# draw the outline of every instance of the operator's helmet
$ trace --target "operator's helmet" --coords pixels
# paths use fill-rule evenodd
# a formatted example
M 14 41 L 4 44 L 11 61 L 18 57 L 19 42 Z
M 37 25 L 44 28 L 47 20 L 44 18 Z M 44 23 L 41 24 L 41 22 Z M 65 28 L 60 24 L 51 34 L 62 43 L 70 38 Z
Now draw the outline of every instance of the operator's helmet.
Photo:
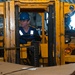
M 69 8 L 70 10 L 74 10 L 74 6 L 72 4 Z
M 27 12 L 21 12 L 20 15 L 20 20 L 30 20 L 29 15 Z

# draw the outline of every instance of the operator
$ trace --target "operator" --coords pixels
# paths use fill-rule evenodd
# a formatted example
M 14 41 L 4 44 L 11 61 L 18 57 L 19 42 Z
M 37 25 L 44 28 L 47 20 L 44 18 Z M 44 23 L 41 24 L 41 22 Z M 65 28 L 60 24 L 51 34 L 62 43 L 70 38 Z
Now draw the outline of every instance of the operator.
M 41 41 L 41 37 L 39 36 L 38 31 L 34 28 L 30 26 L 30 21 L 29 14 L 26 12 L 21 12 L 20 15 L 20 22 L 21 26 L 19 28 L 20 42 L 20 44 L 27 44 L 27 42 L 28 42 L 31 41 L 29 42 Z M 33 48 L 28 47 L 30 48 L 28 49 L 27 47 L 27 56 L 29 60 L 30 61 L 26 64 L 33 66 L 34 66 L 34 52 Z M 39 55 L 38 54 L 38 56 L 39 56 Z M 29 64 L 29 62 L 30 62 L 30 63 Z
M 20 41 L 21 44 L 25 44 L 29 41 L 41 41 L 41 39 L 39 35 L 37 30 L 35 28 L 31 27 L 30 26 L 30 21 L 29 14 L 26 12 L 21 12 L 20 15 L 20 22 L 21 26 L 19 27 Z

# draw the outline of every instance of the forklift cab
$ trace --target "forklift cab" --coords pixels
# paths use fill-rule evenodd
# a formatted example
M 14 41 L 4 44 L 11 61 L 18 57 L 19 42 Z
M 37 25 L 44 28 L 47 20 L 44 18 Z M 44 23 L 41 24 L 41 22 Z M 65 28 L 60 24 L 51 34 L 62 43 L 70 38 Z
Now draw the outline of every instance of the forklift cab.
M 54 8 L 54 2 L 51 2 L 51 7 L 50 10 L 52 10 L 52 12 L 51 13 L 49 13 L 50 11 L 48 10 L 50 8 L 48 7 L 49 4 L 46 4 L 46 2 L 44 3 L 45 5 L 42 4 L 43 5 L 39 4 L 39 1 L 38 2 L 35 2 L 37 6 L 35 6 L 35 4 L 34 3 L 29 4 L 29 2 L 26 3 L 27 5 L 24 5 L 21 1 L 19 5 L 17 5 L 15 7 L 16 8 L 16 18 L 17 18 L 17 16 L 19 16 L 18 12 L 28 12 L 30 16 L 31 26 L 34 27 L 38 30 L 39 34 L 42 37 L 42 41 L 40 43 L 46 44 L 47 43 L 48 44 L 48 36 L 49 34 L 48 34 L 48 21 L 49 21 L 48 15 L 49 17 L 51 17 L 50 19 L 51 19 L 50 23 L 53 25 L 54 20 L 52 20 L 52 19 L 55 19 L 53 18 L 54 17 L 54 14 L 53 13 L 55 12 L 53 11 L 54 9 L 53 8 Z M 52 29 L 50 29 L 51 30 L 51 34 L 53 34 Z M 49 36 L 50 38 L 53 38 L 53 36 Z M 19 39 L 17 39 L 16 43 L 18 43 L 18 41 Z M 17 33 L 16 38 L 18 36 L 18 33 Z M 49 16 L 49 14 L 51 14 L 51 16 Z M 16 25 L 18 25 L 17 23 Z M 17 29 L 18 26 L 16 28 Z M 17 44 L 19 46 L 19 44 Z M 47 57 L 47 59 L 49 58 Z M 18 30 L 15 30 L 18 31 Z M 35 8 L 35 7 L 37 7 Z M 17 21 L 16 21 L 18 23 Z M 21 58 L 23 58 L 21 57 Z M 17 19 L 16 19 L 17 20 Z M 53 42 L 53 41 L 52 42 Z M 53 44 L 53 43 L 52 43 Z M 48 51 L 48 50 L 47 50 Z M 48 53 L 47 54 L 48 54 Z M 21 54 L 22 55 L 22 54 Z M 23 57 L 24 58 L 24 57 Z

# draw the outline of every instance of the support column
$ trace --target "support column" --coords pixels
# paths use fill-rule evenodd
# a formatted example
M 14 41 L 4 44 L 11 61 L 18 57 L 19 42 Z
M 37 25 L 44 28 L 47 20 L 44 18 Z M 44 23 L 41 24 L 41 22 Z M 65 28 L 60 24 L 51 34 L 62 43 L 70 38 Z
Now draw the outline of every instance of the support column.
M 14 1 L 9 1 L 11 2 L 6 2 L 5 5 L 5 19 L 6 17 L 5 22 L 4 31 L 5 29 L 4 34 L 4 38 L 5 36 L 4 41 L 4 47 L 6 48 L 10 48 L 10 49 L 5 49 L 5 53 L 6 57 L 5 61 L 15 63 L 15 49 L 11 49 L 12 48 L 10 47 L 15 47 L 15 12 L 14 14 L 15 10 L 14 5 Z
M 56 16 L 55 17 L 56 21 L 55 19 L 56 27 L 55 25 L 56 37 L 56 61 L 57 65 L 60 65 L 60 46 L 61 48 L 60 43 L 60 17 L 61 19 L 60 14 L 60 2 L 57 0 L 55 2 L 55 14 Z
M 61 25 L 60 31 L 61 29 L 60 38 L 61 38 L 60 41 L 60 47 L 61 45 L 60 50 L 60 58 L 61 56 L 60 60 L 61 59 L 60 63 L 61 61 L 61 65 L 65 64 L 65 30 L 64 17 L 64 3 L 62 2 L 60 2 L 60 12 L 61 10 L 60 15 L 61 19 L 60 17 L 61 22 L 60 26 Z

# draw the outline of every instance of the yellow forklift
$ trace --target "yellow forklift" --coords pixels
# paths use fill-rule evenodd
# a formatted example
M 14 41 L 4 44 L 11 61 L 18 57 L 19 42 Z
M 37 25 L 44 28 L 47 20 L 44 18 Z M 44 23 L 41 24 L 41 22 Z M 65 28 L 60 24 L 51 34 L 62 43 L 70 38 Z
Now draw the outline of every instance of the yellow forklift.
M 42 16 L 41 17 L 42 25 L 41 23 L 42 29 L 42 34 L 40 36 L 42 37 L 42 41 L 41 41 L 39 49 L 41 53 L 42 56 L 41 57 L 42 59 L 46 59 L 44 58 L 48 59 L 48 66 L 60 65 L 65 64 L 65 46 L 66 48 L 65 43 L 65 33 L 64 20 L 64 16 L 65 12 L 69 12 L 66 9 L 66 4 L 62 2 L 61 2 L 58 0 L 30 0 L 32 1 L 28 0 L 14 0 L 10 1 L 7 1 L 0 3 L 1 9 L 3 16 L 4 20 L 3 27 L 4 33 L 3 37 L 4 41 L 3 40 L 4 44 L 2 49 L 4 49 L 4 59 L 2 59 L 6 62 L 10 62 L 20 64 L 21 59 L 27 59 L 27 55 L 26 51 L 28 50 L 25 48 L 31 45 L 29 42 L 27 45 L 21 45 L 19 42 L 19 31 L 18 33 L 19 27 L 19 19 L 18 21 L 19 16 L 19 12 L 35 12 L 40 13 L 38 14 Z M 48 20 L 48 29 L 47 34 L 46 36 L 44 28 L 45 22 L 45 13 L 48 13 L 48 18 L 47 17 L 46 21 Z M 43 60 L 43 64 L 45 61 Z M 68 4 L 69 6 L 69 3 Z M 41 60 L 40 61 L 41 63 Z
M 48 46 L 48 51 L 47 48 L 45 49 L 47 50 L 46 54 L 47 52 L 48 65 L 51 66 L 58 64 L 65 64 L 64 53 L 64 27 L 63 12 L 64 8 L 63 10 L 63 3 L 58 0 L 59 1 L 54 0 L 56 1 L 52 0 L 54 1 L 50 0 L 42 0 L 40 1 L 36 0 L 38 1 L 32 0 L 34 1 L 24 0 L 26 1 L 22 0 L 16 0 L 18 1 L 11 0 L 13 1 L 8 1 L 1 3 L 3 4 L 4 14 L 3 12 L 4 16 L 4 37 L 3 35 L 4 39 L 4 61 L 8 62 L 19 63 L 20 63 L 20 47 L 21 45 L 19 43 L 19 38 L 17 38 L 19 34 L 18 33 L 18 26 L 19 28 L 18 19 L 19 13 L 20 11 L 37 12 L 42 16 L 42 33 L 41 38 L 42 36 L 42 40 L 41 44 L 43 44 L 43 47 L 42 47 L 44 50 L 44 44 L 46 44 L 46 47 Z M 46 37 L 44 30 L 44 13 L 47 12 L 48 12 L 49 16 L 48 21 L 49 19 L 48 26 L 48 34 Z M 45 38 L 48 41 L 46 42 L 45 42 Z M 46 56 L 42 57 L 42 58 L 46 58 L 44 57 Z M 62 17 L 61 18 L 61 19 L 58 18 Z M 63 42 L 62 40 L 63 38 Z M 43 53 L 45 54 L 45 52 Z

